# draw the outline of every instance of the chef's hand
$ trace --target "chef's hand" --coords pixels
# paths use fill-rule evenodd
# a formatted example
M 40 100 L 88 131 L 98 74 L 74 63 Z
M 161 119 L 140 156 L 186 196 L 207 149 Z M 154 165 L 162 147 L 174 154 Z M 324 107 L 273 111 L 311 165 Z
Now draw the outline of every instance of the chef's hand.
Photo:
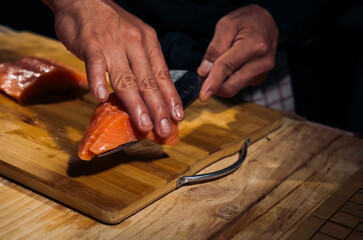
M 214 36 L 197 71 L 200 76 L 206 77 L 200 93 L 200 100 L 205 101 L 213 95 L 217 95 L 228 98 L 232 97 L 242 89 L 247 86 L 258 85 L 264 80 L 268 73 L 274 66 L 274 61 L 278 38 L 278 29 L 271 15 L 264 9 L 257 5 L 252 4 L 238 9 L 231 12 L 219 20 L 216 26 Z
M 165 62 L 155 30 L 135 16 L 129 13 L 110 0 L 43 0 L 53 11 L 55 19 L 55 29 L 59 39 L 72 53 L 85 62 L 86 71 L 90 88 L 93 94 L 99 102 L 105 102 L 108 97 L 106 78 L 106 71 L 108 72 L 112 88 L 126 108 L 132 122 L 141 132 L 147 132 L 154 128 L 159 136 L 164 137 L 171 135 L 171 118 L 180 122 L 184 116 L 182 104 L 174 85 Z

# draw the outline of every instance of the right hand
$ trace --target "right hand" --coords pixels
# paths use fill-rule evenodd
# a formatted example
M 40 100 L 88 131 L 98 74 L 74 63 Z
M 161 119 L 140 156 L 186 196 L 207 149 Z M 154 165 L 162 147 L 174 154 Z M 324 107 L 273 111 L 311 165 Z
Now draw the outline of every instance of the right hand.
M 107 70 L 112 88 L 126 108 L 132 122 L 140 131 L 145 132 L 153 129 L 160 137 L 168 137 L 171 133 L 171 118 L 176 121 L 181 121 L 184 116 L 182 104 L 170 75 L 161 50 L 160 44 L 154 29 L 135 16 L 127 12 L 111 0 L 43 0 L 53 11 L 55 19 L 55 29 L 59 39 L 66 47 L 70 51 L 85 62 L 87 76 L 90 88 L 93 94 L 99 102 L 106 102 L 108 95 L 106 76 Z
M 197 71 L 199 75 L 206 78 L 203 84 L 200 94 L 200 100 L 205 101 L 215 94 L 224 97 L 229 98 L 234 96 L 242 89 L 248 86 L 254 86 L 262 83 L 267 76 L 269 71 L 274 67 L 276 50 L 278 41 L 279 31 L 277 26 L 273 18 L 266 9 L 254 4 L 251 4 L 235 10 L 227 14 L 217 22 L 213 38 Z

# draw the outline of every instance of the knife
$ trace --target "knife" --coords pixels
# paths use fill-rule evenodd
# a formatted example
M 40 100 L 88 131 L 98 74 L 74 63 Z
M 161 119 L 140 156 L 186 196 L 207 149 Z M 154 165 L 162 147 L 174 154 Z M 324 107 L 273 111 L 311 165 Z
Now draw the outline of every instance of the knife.
M 191 105 L 198 97 L 204 79 L 200 77 L 196 72 L 183 70 L 171 70 L 170 73 L 173 80 L 178 93 L 181 99 L 184 109 Z M 136 141 L 124 144 L 114 149 L 110 150 L 98 155 L 98 157 L 103 157 L 115 153 L 133 145 L 141 140 Z

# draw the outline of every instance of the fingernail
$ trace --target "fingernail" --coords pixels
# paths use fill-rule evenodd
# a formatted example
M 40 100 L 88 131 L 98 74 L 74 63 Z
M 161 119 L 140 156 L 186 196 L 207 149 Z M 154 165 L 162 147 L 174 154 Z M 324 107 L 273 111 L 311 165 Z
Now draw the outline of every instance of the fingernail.
M 207 60 L 203 60 L 199 68 L 200 72 L 206 75 L 208 74 L 213 65 L 213 63 Z
M 108 96 L 107 95 L 107 91 L 103 85 L 99 85 L 97 88 L 97 99 L 102 100 L 106 100 Z
M 174 116 L 176 118 L 182 120 L 184 117 L 184 113 L 183 109 L 180 105 L 176 105 L 173 110 Z
M 213 92 L 209 90 L 210 91 L 205 92 L 202 96 L 202 99 L 201 99 L 203 102 L 206 101 L 212 96 Z
M 142 113 L 140 116 L 140 123 L 142 127 L 146 127 L 151 125 L 152 123 L 150 118 L 148 114 L 146 113 Z
M 161 120 L 160 125 L 160 129 L 162 134 L 170 134 L 171 132 L 171 127 L 169 123 L 168 119 L 165 118 Z

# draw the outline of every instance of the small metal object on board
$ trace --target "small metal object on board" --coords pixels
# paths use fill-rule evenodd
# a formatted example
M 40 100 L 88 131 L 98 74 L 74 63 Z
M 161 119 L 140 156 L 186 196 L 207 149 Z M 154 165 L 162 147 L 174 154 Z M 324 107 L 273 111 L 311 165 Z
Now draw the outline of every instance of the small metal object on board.
M 199 183 L 207 181 L 214 180 L 227 175 L 233 172 L 239 168 L 241 166 L 245 159 L 247 155 L 247 148 L 250 143 L 250 139 L 247 139 L 244 143 L 239 155 L 239 159 L 233 164 L 223 169 L 210 173 L 198 175 L 190 176 L 184 176 L 178 179 L 176 186 L 179 187 L 186 184 L 195 183 Z

